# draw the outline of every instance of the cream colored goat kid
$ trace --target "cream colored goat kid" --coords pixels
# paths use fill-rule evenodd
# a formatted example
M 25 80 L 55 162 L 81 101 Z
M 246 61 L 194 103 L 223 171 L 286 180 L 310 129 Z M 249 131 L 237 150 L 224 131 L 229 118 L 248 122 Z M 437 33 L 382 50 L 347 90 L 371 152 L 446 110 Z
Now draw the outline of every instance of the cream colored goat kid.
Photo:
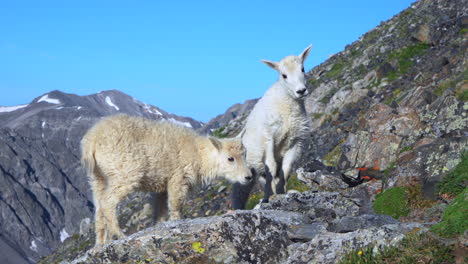
M 239 139 L 228 139 L 220 140 L 210 137 L 203 137 L 198 135 L 192 130 L 167 122 L 157 122 L 137 117 L 132 117 L 125 115 L 118 115 L 103 119 L 90 129 L 81 141 L 82 151 L 82 163 L 87 170 L 94 197 L 94 203 L 96 207 L 95 223 L 96 231 L 96 244 L 100 245 L 111 239 L 119 238 L 124 236 L 119 227 L 116 212 L 116 207 L 122 199 L 132 192 L 138 190 L 158 192 L 160 197 L 167 197 L 170 214 L 170 219 L 180 219 L 183 203 L 189 190 L 192 185 L 203 182 L 209 182 L 218 177 L 223 176 L 232 181 L 236 181 L 244 184 L 252 179 L 252 175 L 245 162 L 243 148 Z M 167 201 L 159 201 L 157 203 L 166 203 Z
M 272 178 L 271 186 L 273 193 L 281 193 L 286 192 L 286 185 L 293 163 L 301 152 L 305 140 L 309 132 L 309 127 L 303 100 L 308 94 L 305 81 L 304 63 L 312 46 L 308 46 L 299 56 L 287 56 L 279 62 L 261 60 L 268 66 L 279 72 L 279 79 L 266 92 L 253 109 L 247 119 L 243 134 L 241 135 L 242 141 L 247 151 L 247 163 L 258 175 L 264 175 L 269 172 Z M 260 177 L 260 181 L 265 184 L 264 178 Z M 283 180 L 282 186 L 277 185 Z

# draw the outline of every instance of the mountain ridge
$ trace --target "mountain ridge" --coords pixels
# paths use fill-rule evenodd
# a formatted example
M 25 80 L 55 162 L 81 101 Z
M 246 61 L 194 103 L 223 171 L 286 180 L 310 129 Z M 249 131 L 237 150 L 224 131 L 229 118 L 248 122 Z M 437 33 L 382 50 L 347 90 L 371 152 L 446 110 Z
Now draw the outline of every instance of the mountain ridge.
M 0 258 L 1 263 L 25 263 L 34 262 L 41 256 L 48 254 L 68 237 L 79 231 L 80 221 L 85 218 L 92 218 L 94 208 L 92 203 L 91 194 L 84 172 L 79 161 L 80 151 L 79 141 L 88 128 L 103 116 L 120 113 L 141 116 L 156 120 L 165 120 L 197 129 L 204 124 L 188 117 L 180 117 L 148 104 L 143 103 L 117 90 L 103 91 L 96 94 L 80 96 L 55 90 L 34 98 L 30 103 L 19 108 L 2 108 L 9 111 L 0 111 L 0 174 L 2 185 L 0 189 L 0 208 L 2 212 L 0 216 L 0 256 L 6 256 L 11 259 Z

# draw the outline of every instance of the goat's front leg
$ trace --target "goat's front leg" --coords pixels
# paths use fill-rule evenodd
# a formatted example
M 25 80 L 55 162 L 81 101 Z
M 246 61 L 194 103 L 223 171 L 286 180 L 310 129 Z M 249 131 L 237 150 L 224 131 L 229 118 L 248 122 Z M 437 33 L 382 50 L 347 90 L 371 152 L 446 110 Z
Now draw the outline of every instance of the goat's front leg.
M 187 183 L 183 183 L 182 181 L 173 179 L 168 184 L 168 194 L 169 216 L 169 220 L 176 220 L 182 218 L 182 211 L 185 199 L 189 190 L 189 187 Z
M 288 192 L 287 191 L 287 182 L 293 165 L 300 152 L 301 147 L 297 144 L 293 146 L 293 147 L 286 151 L 282 163 L 282 174 L 284 178 L 284 185 L 282 186 L 278 186 L 279 189 L 283 189 L 284 193 Z
M 272 177 L 273 178 L 275 178 L 277 173 L 277 164 L 275 159 L 274 150 L 275 150 L 274 146 L 274 142 L 273 138 L 269 138 L 266 143 L 265 156 L 265 164 L 268 170 Z
M 274 142 L 273 138 L 269 138 L 266 142 L 265 157 L 265 164 L 266 168 L 265 170 L 266 182 L 264 190 L 265 193 L 264 198 L 264 202 L 267 202 L 271 194 L 276 193 L 275 188 L 277 181 L 278 183 L 277 174 L 277 163 L 275 157 L 274 150 L 275 152 Z

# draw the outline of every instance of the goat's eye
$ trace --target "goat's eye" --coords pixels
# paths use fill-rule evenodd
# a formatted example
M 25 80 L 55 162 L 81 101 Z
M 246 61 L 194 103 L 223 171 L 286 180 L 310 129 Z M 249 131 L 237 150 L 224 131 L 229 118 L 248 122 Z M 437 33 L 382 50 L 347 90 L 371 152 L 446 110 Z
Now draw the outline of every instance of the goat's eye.
M 234 160 L 234 158 L 233 157 L 229 157 L 228 160 L 229 162 L 233 162 Z
M 304 70 L 304 67 L 302 67 L 302 72 L 306 72 Z
M 287 79 L 287 75 L 286 74 L 282 74 L 282 77 L 285 79 Z

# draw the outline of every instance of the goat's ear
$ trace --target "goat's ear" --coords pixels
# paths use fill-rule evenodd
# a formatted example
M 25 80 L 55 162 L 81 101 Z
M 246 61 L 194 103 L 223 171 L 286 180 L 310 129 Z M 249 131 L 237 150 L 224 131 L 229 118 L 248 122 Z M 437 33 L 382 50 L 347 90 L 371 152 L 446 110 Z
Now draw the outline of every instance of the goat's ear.
M 273 69 L 278 71 L 278 63 L 266 60 L 260 60 L 268 66 L 272 68 Z
M 312 46 L 313 45 L 309 45 L 299 56 L 302 60 L 302 62 L 304 62 L 308 56 L 311 48 Z
M 212 143 L 215 148 L 219 151 L 222 149 L 222 145 L 221 141 L 213 137 L 209 137 L 210 142 Z

